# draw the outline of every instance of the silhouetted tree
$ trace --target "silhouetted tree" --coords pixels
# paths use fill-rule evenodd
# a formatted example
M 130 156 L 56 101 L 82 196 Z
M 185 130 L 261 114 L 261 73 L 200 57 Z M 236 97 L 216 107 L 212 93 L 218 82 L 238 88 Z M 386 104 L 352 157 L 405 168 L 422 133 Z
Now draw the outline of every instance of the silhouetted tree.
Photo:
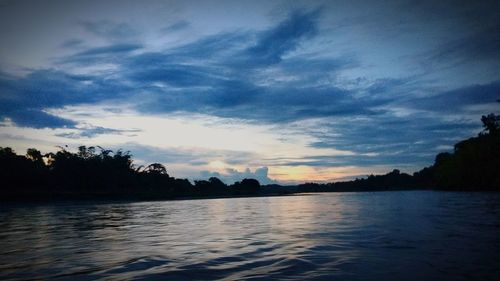
M 499 133 L 500 129 L 500 115 L 496 115 L 492 113 L 486 116 L 483 115 L 481 119 L 484 128 L 484 132 L 483 134 L 495 135 Z
M 160 175 L 168 175 L 167 171 L 165 167 L 165 166 L 159 163 L 155 163 L 148 165 L 143 171 L 143 173 L 149 174 Z
M 260 189 L 260 183 L 255 179 L 250 179 L 246 178 L 239 182 L 235 182 L 232 186 L 233 191 L 234 190 L 235 194 L 243 195 L 247 195 L 254 194 L 258 193 Z
M 40 151 L 36 149 L 32 148 L 29 148 L 27 151 L 26 156 L 27 158 L 40 165 L 44 164 L 43 159 L 43 157 Z
M 438 188 L 475 190 L 492 189 L 500 189 L 500 140 L 499 127 L 500 117 L 494 114 L 490 114 L 481 118 L 484 129 L 478 136 L 459 142 L 455 144 L 453 153 L 442 153 L 437 156 L 434 165 L 432 166 L 435 183 Z

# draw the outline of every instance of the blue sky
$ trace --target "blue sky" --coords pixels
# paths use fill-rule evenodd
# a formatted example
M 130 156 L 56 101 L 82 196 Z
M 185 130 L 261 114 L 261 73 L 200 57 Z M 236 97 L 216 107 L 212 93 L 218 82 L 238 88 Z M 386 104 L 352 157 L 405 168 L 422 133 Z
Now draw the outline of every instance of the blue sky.
M 4 1 L 0 2 L 0 146 L 10 146 L 22 153 L 29 147 L 36 147 L 46 152 L 55 150 L 57 145 L 97 145 L 131 151 L 137 163 L 162 162 L 173 176 L 195 179 L 218 176 L 228 183 L 246 177 L 254 177 L 265 183 L 291 183 L 307 181 L 332 181 L 374 173 L 384 173 L 396 168 L 410 173 L 432 163 L 437 152 L 450 150 L 455 142 L 480 132 L 480 115 L 498 111 L 500 92 L 500 1 L 368 1 Z

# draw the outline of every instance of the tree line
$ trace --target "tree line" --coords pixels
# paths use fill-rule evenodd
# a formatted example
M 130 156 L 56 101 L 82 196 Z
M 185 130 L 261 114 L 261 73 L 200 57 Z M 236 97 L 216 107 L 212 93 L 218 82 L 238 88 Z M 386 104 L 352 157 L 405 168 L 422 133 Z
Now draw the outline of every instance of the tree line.
M 371 175 L 365 178 L 342 182 L 336 182 L 324 184 L 310 183 L 287 187 L 276 185 L 261 186 L 256 179 L 247 179 L 228 185 L 215 177 L 204 180 L 197 180 L 192 183 L 188 180 L 171 177 L 163 165 L 156 163 L 145 166 L 134 166 L 130 152 L 108 150 L 98 146 L 92 147 L 80 146 L 77 152 L 71 152 L 62 147 L 55 153 L 42 154 L 39 150 L 32 148 L 28 149 L 26 155 L 18 155 L 9 147 L 0 147 L 0 175 L 2 182 L 0 189 L 3 200 L 41 199 L 40 200 L 65 198 L 84 199 L 104 198 L 121 199 L 170 199 L 188 197 L 221 197 L 292 193 L 296 192 L 367 191 L 413 189 L 429 188 L 451 190 L 500 190 L 500 116 L 493 114 L 482 117 L 484 129 L 479 135 L 455 144 L 453 153 L 441 153 L 436 156 L 434 164 L 410 175 L 396 170 L 384 175 Z
M 439 153 L 435 158 L 434 164 L 410 175 L 396 169 L 386 175 L 371 175 L 366 178 L 358 179 L 351 181 L 322 184 L 312 183 L 303 184 L 298 186 L 298 191 L 307 192 L 316 191 L 366 191 L 404 189 L 433 189 L 444 190 L 485 191 L 500 190 L 500 115 L 491 114 L 481 117 L 484 130 L 477 136 L 455 143 L 453 152 L 447 152 Z
M 189 180 L 171 177 L 164 166 L 158 163 L 154 163 L 146 166 L 134 166 L 131 153 L 120 150 L 115 152 L 98 146 L 94 147 L 80 146 L 77 152 L 71 152 L 62 147 L 55 153 L 43 154 L 38 150 L 32 148 L 28 149 L 26 155 L 17 155 L 10 147 L 0 148 L 0 174 L 3 183 L 0 191 L 4 199 L 57 199 L 61 198 L 78 199 L 110 198 L 123 199 L 164 199 L 184 197 L 231 196 L 253 195 L 259 193 L 260 183 L 254 179 L 244 179 L 231 185 L 227 185 L 217 178 L 213 177 L 207 180 L 195 181 L 193 185 Z

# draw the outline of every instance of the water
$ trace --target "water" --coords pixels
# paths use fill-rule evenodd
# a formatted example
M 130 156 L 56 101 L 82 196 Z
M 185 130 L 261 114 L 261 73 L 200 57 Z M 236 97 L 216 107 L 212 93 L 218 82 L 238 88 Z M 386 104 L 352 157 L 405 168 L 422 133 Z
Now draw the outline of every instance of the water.
M 496 280 L 500 274 L 500 193 L 463 193 L 420 191 L 401 192 L 355 193 L 331 193 L 297 196 L 126 203 L 89 203 L 45 205 L 5 205 L 0 208 L 0 280 L 52 279 L 57 280 L 230 280 L 270 278 L 292 280 Z

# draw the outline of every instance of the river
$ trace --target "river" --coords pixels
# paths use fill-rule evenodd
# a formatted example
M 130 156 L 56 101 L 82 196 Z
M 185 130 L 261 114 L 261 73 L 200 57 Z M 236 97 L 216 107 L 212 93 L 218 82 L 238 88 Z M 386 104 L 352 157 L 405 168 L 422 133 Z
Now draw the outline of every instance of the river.
M 140 202 L 91 202 L 44 204 L 3 204 L 0 208 L 0 280 L 28 280 L 32 279 L 69 280 L 259 280 L 267 279 L 292 280 L 496 280 L 500 274 L 500 193 L 481 193 L 418 191 L 395 192 L 323 193 L 291 196 Z

